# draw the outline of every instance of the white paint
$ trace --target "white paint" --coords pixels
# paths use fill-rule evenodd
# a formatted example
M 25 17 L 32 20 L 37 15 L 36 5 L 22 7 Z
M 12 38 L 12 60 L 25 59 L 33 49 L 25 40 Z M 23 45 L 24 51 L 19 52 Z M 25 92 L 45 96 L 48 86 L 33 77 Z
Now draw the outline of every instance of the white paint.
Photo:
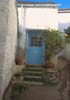
M 25 29 L 25 25 L 26 13 L 26 8 L 22 8 L 24 7 L 22 5 L 21 8 L 18 9 L 18 13 L 19 25 L 19 31 L 21 35 L 21 37 L 19 43 L 20 46 L 23 50 L 25 47 L 25 36 L 26 34 Z
M 19 23 L 19 30 L 22 34 L 23 31 L 24 25 L 24 10 L 22 6 L 20 6 L 22 7 L 18 9 L 18 13 Z
M 21 27 L 24 28 L 25 27 L 27 29 L 49 29 L 49 28 L 53 29 L 57 29 L 63 32 L 64 32 L 64 28 L 65 30 L 69 25 L 70 27 L 70 12 L 69 14 L 70 10 L 60 10 L 59 12 L 57 7 L 54 8 L 50 7 L 52 8 L 48 7 L 38 7 L 40 8 L 36 7 L 32 8 L 34 7 L 27 7 L 26 10 L 25 25 L 23 24 L 22 26 L 21 18 L 21 8 L 18 7 L 18 13 L 19 17 L 18 15 L 19 19 L 19 28 L 21 31 Z M 23 10 L 24 12 L 24 7 Z M 24 19 L 23 20 L 24 22 Z
M 26 12 L 25 25 L 26 29 L 50 29 L 48 28 L 54 29 L 58 29 L 58 9 L 56 8 L 48 8 L 50 7 L 46 8 L 48 7 L 42 8 L 41 7 L 39 8 L 35 7 L 35 8 L 28 7 L 30 8 L 26 8 Z M 21 20 L 21 8 L 18 8 L 19 17 L 18 15 L 19 19 L 19 27 L 23 26 L 22 25 Z M 23 9 L 24 11 L 24 8 Z
M 10 81 L 13 74 L 12 70 L 16 69 L 13 67 L 13 66 L 15 59 L 16 44 L 17 38 L 17 16 L 16 11 L 15 0 L 0 0 L 0 59 L 1 57 L 0 62 L 0 100 L 2 100 L 2 97 L 5 90 L 9 84 Z
M 65 30 L 69 25 L 70 27 L 70 13 L 58 13 L 58 29 L 63 32 L 64 32 L 64 28 Z

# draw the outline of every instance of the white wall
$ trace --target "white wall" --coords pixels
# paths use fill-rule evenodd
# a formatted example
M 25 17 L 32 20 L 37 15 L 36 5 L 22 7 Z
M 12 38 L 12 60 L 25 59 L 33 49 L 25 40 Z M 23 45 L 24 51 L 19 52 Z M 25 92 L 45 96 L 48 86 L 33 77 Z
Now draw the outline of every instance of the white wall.
M 23 32 L 24 24 L 24 8 L 18 8 L 18 15 L 19 27 L 19 31 L 22 32 Z
M 58 29 L 63 32 L 64 32 L 64 28 L 65 30 L 69 25 L 70 27 L 70 13 L 58 13 L 58 21 L 59 19 L 58 24 Z
M 24 8 L 22 7 L 20 8 L 18 8 L 18 16 L 19 26 L 19 30 L 21 34 L 20 37 L 19 42 L 20 48 L 24 49 L 23 50 L 24 52 L 25 45 L 26 33 L 24 29 L 25 29 L 25 16 L 26 18 L 25 14 L 26 12 Z M 23 33 L 23 34 L 22 35 L 22 33 Z
M 57 13 L 57 9 L 51 8 L 27 8 L 26 13 L 26 28 L 37 29 L 45 29 L 49 28 L 56 29 L 58 28 L 58 24 L 56 23 L 58 23 L 57 16 L 58 18 Z
M 66 10 L 62 11 L 61 9 L 61 11 L 56 8 L 55 9 L 53 8 L 46 7 L 48 8 L 44 7 L 45 8 L 40 7 L 38 8 L 36 7 L 32 8 L 28 7 L 30 8 L 25 8 L 25 10 L 24 12 L 24 7 L 22 12 L 21 8 L 18 8 L 19 22 L 19 27 L 22 32 L 23 30 L 23 28 L 32 29 L 48 29 L 46 28 L 58 29 L 63 32 L 64 32 L 64 28 L 65 30 L 69 25 L 70 27 L 70 10 Z M 23 16 L 25 15 L 25 17 Z M 23 14 L 22 13 L 23 11 Z M 24 13 L 25 12 L 25 14 Z
M 25 9 L 26 11 L 25 17 L 26 15 L 25 20 L 25 27 L 28 29 L 48 29 L 46 28 L 58 29 L 58 9 L 56 8 L 48 8 L 50 7 L 46 8 L 40 8 L 42 7 L 38 8 L 34 7 L 36 8 L 27 8 Z M 21 10 L 22 9 L 18 8 L 19 16 L 19 23 L 20 27 L 22 26 L 21 23 L 22 25 L 21 19 L 22 13 L 21 15 Z
M 6 40 L 5 45 L 5 49 L 4 60 L 3 75 L 3 90 L 7 87 L 10 81 L 13 74 L 13 72 L 12 72 L 15 60 L 15 53 L 16 49 L 17 37 L 17 13 L 15 4 L 15 0 L 10 1 L 10 0 L 8 2 L 8 16 L 7 14 L 8 19 L 6 24 L 7 28 Z
M 13 72 L 12 73 L 13 68 L 13 64 L 15 60 L 15 52 L 16 48 L 17 34 L 17 17 L 15 4 L 15 0 L 0 0 L 0 100 L 2 100 L 2 98 L 4 91 L 7 87 L 11 79 Z

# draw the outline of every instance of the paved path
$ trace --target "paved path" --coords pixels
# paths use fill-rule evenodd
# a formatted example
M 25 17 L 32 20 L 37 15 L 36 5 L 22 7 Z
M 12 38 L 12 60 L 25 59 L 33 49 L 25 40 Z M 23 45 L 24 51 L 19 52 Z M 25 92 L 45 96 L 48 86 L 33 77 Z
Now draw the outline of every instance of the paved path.
M 21 93 L 19 98 L 17 99 L 20 100 L 61 100 L 59 94 L 58 90 L 57 92 L 57 87 L 55 86 L 31 86 L 29 87 L 25 90 L 25 91 Z M 3 100 L 11 100 L 9 96 L 10 96 L 10 88 L 6 93 L 6 94 Z M 65 99 L 63 100 L 68 100 L 68 97 L 66 97 L 67 95 L 66 96 L 67 92 L 65 92 Z
M 19 100 L 60 100 L 59 92 L 57 91 L 57 87 L 55 86 L 30 86 L 30 87 L 25 90 L 25 91 L 21 93 Z M 63 61 L 60 61 L 59 65 L 62 65 L 58 67 L 60 67 L 64 66 L 64 62 Z M 9 93 L 8 92 L 4 100 L 10 100 L 10 98 L 8 98 Z M 67 94 L 66 96 L 67 92 L 65 92 L 65 99 L 63 100 L 68 100 L 67 96 L 66 98 Z
M 25 92 L 21 94 L 20 99 L 21 100 L 60 100 L 59 95 L 59 94 L 56 89 L 55 87 L 43 86 L 31 86 L 30 88 L 25 91 Z

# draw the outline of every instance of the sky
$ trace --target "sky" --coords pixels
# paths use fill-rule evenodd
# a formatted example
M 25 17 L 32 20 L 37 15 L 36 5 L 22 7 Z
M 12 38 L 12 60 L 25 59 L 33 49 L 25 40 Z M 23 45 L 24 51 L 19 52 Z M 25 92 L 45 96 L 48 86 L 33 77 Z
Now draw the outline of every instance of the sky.
M 49 2 L 47 1 L 54 2 L 60 4 L 62 5 L 58 8 L 66 8 L 64 9 L 69 8 L 70 8 L 70 0 L 16 0 L 19 1 L 27 1 L 40 2 Z

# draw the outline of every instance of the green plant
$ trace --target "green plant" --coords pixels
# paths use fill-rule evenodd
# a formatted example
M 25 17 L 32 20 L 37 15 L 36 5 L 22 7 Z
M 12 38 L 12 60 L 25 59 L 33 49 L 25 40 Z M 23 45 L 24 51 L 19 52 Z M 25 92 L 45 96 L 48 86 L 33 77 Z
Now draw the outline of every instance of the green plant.
M 65 44 L 64 39 L 62 35 L 62 32 L 55 30 L 47 30 L 45 36 L 46 34 L 45 38 L 46 46 L 45 44 L 46 51 L 45 49 L 46 53 L 47 58 L 49 58 L 57 54 L 63 49 Z
M 19 97 L 22 92 L 26 89 L 26 86 L 23 84 L 14 84 L 12 87 L 11 95 L 11 99 L 14 100 L 19 100 Z
M 69 26 L 66 30 L 65 28 L 65 37 L 66 43 L 70 43 L 70 28 Z
M 66 43 L 70 43 L 70 37 L 68 36 L 65 37 Z
M 65 34 L 67 34 L 70 38 L 70 28 L 69 26 L 66 30 L 65 28 Z

